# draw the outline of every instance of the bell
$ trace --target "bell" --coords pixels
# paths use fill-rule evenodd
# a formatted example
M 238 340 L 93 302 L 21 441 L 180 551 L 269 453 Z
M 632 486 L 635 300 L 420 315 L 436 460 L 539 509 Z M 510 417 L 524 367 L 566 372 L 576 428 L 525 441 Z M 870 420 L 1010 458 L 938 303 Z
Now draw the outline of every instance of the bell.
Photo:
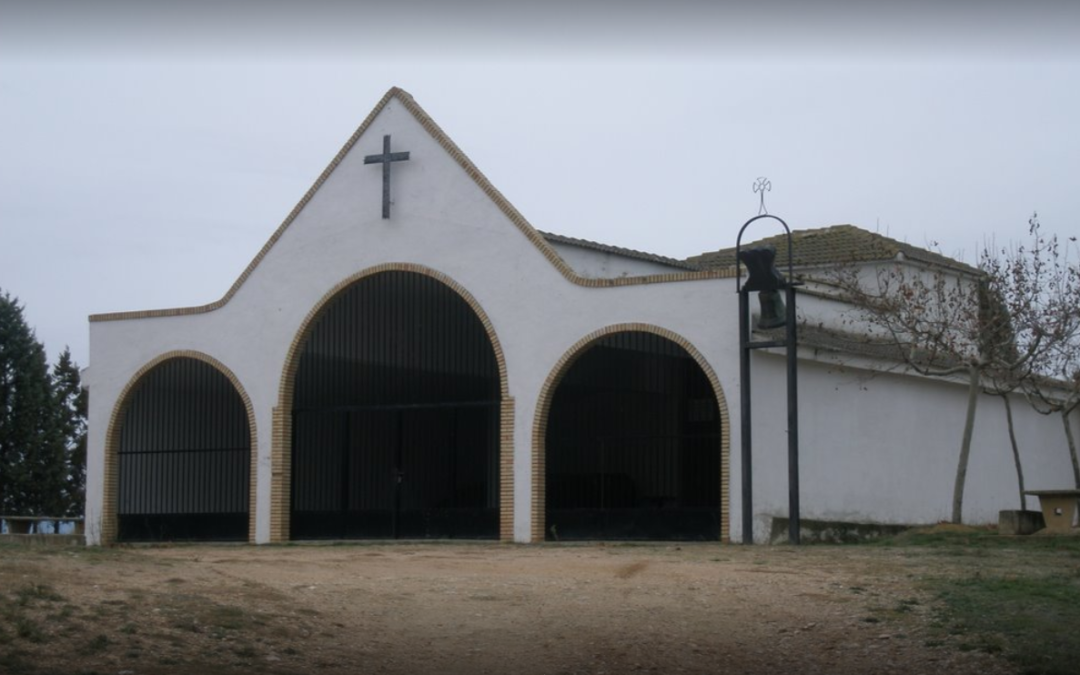
M 757 325 L 758 329 L 767 329 L 785 326 L 787 321 L 786 314 L 786 308 L 780 292 L 777 290 L 766 290 L 758 293 L 761 311 Z
M 765 291 L 778 289 L 784 287 L 785 279 L 775 266 L 776 249 L 771 244 L 742 250 L 739 254 L 739 258 L 747 268 L 748 278 L 743 288 L 748 291 Z

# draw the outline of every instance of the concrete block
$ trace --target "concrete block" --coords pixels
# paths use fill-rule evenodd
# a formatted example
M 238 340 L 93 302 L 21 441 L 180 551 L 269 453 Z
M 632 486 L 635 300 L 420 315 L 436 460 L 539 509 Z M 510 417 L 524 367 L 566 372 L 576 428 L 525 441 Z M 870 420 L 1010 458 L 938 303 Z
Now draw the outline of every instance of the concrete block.
M 1038 511 L 1024 510 L 1000 510 L 998 532 L 1003 535 L 1028 535 L 1045 528 L 1045 521 L 1042 513 Z

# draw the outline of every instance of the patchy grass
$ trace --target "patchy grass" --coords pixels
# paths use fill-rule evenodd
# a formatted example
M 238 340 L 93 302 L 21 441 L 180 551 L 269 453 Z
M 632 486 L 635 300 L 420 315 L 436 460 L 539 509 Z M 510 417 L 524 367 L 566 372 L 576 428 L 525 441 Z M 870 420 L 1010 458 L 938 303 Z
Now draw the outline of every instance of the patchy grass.
M 954 530 L 943 529 L 939 527 L 913 529 L 892 537 L 883 538 L 865 543 L 866 546 L 892 548 L 925 547 L 957 555 L 980 555 L 988 551 L 1001 550 L 1018 550 L 1060 552 L 1080 554 L 1080 536 L 1000 536 L 994 528 L 966 528 Z
M 914 608 L 920 604 L 919 600 L 912 598 L 908 598 L 906 599 L 901 599 L 894 608 L 893 611 L 899 613 L 907 613 L 912 612 Z
M 85 655 L 94 655 L 106 651 L 112 643 L 106 634 L 98 634 L 86 643 L 82 651 Z
M 203 622 L 210 625 L 221 629 L 234 631 L 243 629 L 248 627 L 250 623 L 249 617 L 246 611 L 240 607 L 215 605 L 208 607 L 203 612 Z
M 17 605 L 21 607 L 29 606 L 38 602 L 55 602 L 62 601 L 64 598 L 58 594 L 47 584 L 29 584 L 17 590 L 15 594 L 15 600 Z
M 1028 576 L 989 577 L 977 576 L 956 580 L 939 579 L 927 582 L 944 604 L 938 611 L 943 630 L 954 636 L 962 650 L 977 650 L 991 653 L 1002 652 L 1027 675 L 1075 675 L 1080 658 L 1080 641 L 1076 637 L 1077 627 L 1080 623 L 1080 576 L 1053 576 L 1042 574 Z
M 57 593 L 47 584 L 32 583 L 25 584 L 6 594 L 0 594 L 0 645 L 12 645 L 18 641 L 22 644 L 40 644 L 46 641 L 47 635 L 40 616 L 41 612 L 32 611 L 37 608 L 50 607 L 52 603 L 62 602 L 64 598 Z M 12 657 L 7 660 L 13 672 L 22 672 L 25 668 L 16 651 L 6 655 Z
M 928 647 L 951 643 L 961 650 L 1003 655 L 1026 675 L 1076 675 L 1080 658 L 1080 643 L 1075 634 L 1080 622 L 1080 537 L 1064 536 L 1000 536 L 991 528 L 930 528 L 913 530 L 868 545 L 889 548 L 924 563 L 918 578 L 921 587 L 930 592 L 936 601 L 932 609 Z M 894 610 L 903 614 L 916 606 L 903 601 Z
M 15 618 L 14 623 L 16 636 L 32 643 L 40 643 L 44 641 L 45 637 L 38 623 L 29 617 L 20 615 Z
M 35 672 L 35 668 L 25 652 L 17 651 L 12 651 L 5 653 L 0 653 L 0 672 L 12 675 L 21 675 Z

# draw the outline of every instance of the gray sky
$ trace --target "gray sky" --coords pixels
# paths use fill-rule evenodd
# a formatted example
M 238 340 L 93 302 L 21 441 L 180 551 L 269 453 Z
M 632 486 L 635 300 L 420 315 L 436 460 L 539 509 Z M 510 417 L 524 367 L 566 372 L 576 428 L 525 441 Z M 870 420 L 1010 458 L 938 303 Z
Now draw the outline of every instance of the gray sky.
M 624 3 L 615 15 L 598 3 L 395 3 L 393 12 L 340 3 L 172 3 L 41 2 L 0 2 L 0 288 L 18 297 L 52 359 L 67 343 L 80 365 L 89 365 L 87 314 L 203 304 L 220 298 L 388 88 L 396 85 L 408 90 L 533 225 L 544 230 L 679 257 L 732 245 L 739 226 L 757 212 L 754 178 L 770 177 L 769 209 L 796 229 L 850 223 L 973 262 L 983 242 L 993 237 L 1000 246 L 1024 238 L 1030 214 L 1037 210 L 1046 232 L 1080 235 L 1080 10 L 1065 3 L 893 3 L 883 10 L 872 3 Z

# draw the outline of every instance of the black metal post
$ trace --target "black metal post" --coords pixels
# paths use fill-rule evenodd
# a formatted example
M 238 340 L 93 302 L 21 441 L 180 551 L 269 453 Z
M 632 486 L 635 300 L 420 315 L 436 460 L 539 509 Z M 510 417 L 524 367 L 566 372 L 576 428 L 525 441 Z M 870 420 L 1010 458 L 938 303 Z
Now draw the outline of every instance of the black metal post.
M 350 414 L 347 412 L 338 414 L 340 419 L 341 447 L 341 454 L 339 468 L 341 473 L 340 480 L 340 529 L 339 536 L 345 539 L 348 535 L 349 523 L 349 500 L 350 484 L 349 479 L 350 471 L 351 440 L 350 436 L 351 428 Z
M 600 496 L 600 518 L 604 533 L 608 532 L 609 521 L 608 514 L 606 507 L 606 492 L 605 488 L 607 480 L 606 465 L 606 440 L 602 438 L 600 441 L 600 469 L 599 474 L 600 484 L 599 488 Z
M 741 440 L 742 516 L 742 539 L 744 544 L 753 544 L 752 482 L 751 399 L 750 348 L 750 336 L 748 290 L 740 289 L 738 293 L 739 315 L 740 383 Z
M 786 291 L 787 298 L 786 315 L 787 388 L 788 463 L 789 481 L 789 541 L 793 544 L 800 544 L 800 519 L 798 423 L 796 312 L 796 290 L 790 278 Z
M 392 518 L 392 535 L 395 540 L 400 537 L 400 516 L 402 500 L 403 458 L 403 443 L 404 427 L 403 420 L 404 412 L 399 410 L 396 414 L 396 436 L 394 469 L 394 504 Z

